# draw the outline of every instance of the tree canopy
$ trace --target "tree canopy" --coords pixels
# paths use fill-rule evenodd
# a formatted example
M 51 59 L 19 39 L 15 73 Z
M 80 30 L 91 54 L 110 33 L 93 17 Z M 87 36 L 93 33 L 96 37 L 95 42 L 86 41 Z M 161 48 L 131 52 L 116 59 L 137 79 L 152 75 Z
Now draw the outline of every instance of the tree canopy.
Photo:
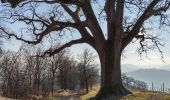
M 106 40 L 110 40 L 114 39 L 116 34 L 116 30 L 122 30 L 122 49 L 126 47 L 134 38 L 138 39 L 141 46 L 138 52 L 148 51 L 145 49 L 150 48 L 144 40 L 149 40 L 154 43 L 157 48 L 161 51 L 159 47 L 163 44 L 159 40 L 158 36 L 152 36 L 151 32 L 148 32 L 148 23 L 156 21 L 162 25 L 169 25 L 168 13 L 164 13 L 168 10 L 170 4 L 168 0 L 144 0 L 146 1 L 140 0 L 135 1 L 133 0 L 127 0 L 115 1 L 117 0 L 110 1 L 106 1 L 98 0 L 100 1 L 92 0 L 89 1 L 87 0 L 33 0 L 35 1 L 30 0 L 24 1 L 26 0 L 1 0 L 2 3 L 5 3 L 5 9 L 3 6 L 3 12 L 2 16 L 3 20 L 10 19 L 10 23 L 24 22 L 24 24 L 28 26 L 25 30 L 23 29 L 21 30 L 22 34 L 16 35 L 19 33 L 11 32 L 9 28 L 4 28 L 5 26 L 1 26 L 1 33 L 2 31 L 10 37 L 14 37 L 19 40 L 23 41 L 29 44 L 37 44 L 41 42 L 46 36 L 54 32 L 59 36 L 63 36 L 63 30 L 69 30 L 73 29 L 79 31 L 75 33 L 80 33 L 81 37 L 80 39 L 71 40 L 63 45 L 61 47 L 47 50 L 45 53 L 46 54 L 52 55 L 62 50 L 67 47 L 71 46 L 74 44 L 82 43 L 86 43 L 94 47 L 97 40 L 105 41 Z M 23 34 L 26 32 L 31 32 L 33 36 L 32 40 L 27 40 L 27 38 L 23 38 Z M 100 24 L 107 25 L 107 29 L 102 27 L 104 26 Z M 13 9 L 9 8 L 9 4 L 10 4 Z

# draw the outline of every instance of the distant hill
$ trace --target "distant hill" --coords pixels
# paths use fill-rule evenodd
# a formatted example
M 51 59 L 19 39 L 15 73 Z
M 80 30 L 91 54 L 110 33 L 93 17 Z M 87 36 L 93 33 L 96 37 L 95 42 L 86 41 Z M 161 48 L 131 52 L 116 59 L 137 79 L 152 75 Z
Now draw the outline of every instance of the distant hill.
M 136 70 L 144 68 L 148 69 L 155 68 L 156 69 L 160 69 L 170 71 L 170 65 L 140 65 L 126 64 L 122 64 L 121 68 L 123 73 L 136 71 Z
M 170 88 L 170 71 L 161 69 L 138 69 L 138 70 L 131 72 L 127 72 L 126 75 L 130 77 L 132 77 L 139 80 L 144 81 L 145 81 L 150 87 L 152 82 L 154 83 L 154 87 L 158 88 L 162 86 L 160 85 L 164 82 L 165 83 L 165 87 L 168 88 Z

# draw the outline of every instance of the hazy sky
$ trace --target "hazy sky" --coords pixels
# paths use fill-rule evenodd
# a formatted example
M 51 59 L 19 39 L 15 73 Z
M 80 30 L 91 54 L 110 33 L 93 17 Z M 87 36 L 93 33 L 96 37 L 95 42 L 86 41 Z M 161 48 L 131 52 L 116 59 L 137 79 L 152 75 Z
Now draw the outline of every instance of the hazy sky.
M 161 56 L 159 52 L 156 50 L 149 53 L 151 54 L 149 54 L 147 59 L 145 56 L 144 54 L 141 60 L 140 56 L 139 58 L 137 51 L 136 53 L 136 49 L 135 45 L 131 44 L 125 49 L 125 52 L 123 57 L 122 58 L 122 64 L 129 64 L 140 65 L 142 67 L 141 65 L 167 65 L 170 64 L 170 39 L 169 41 L 170 34 L 165 34 L 164 37 L 165 43 L 166 41 L 165 47 L 162 47 L 163 52 L 164 56 L 164 61 L 165 61 L 164 63 L 161 59 Z M 3 48 L 10 50 L 14 50 L 16 51 L 20 47 L 21 43 L 20 41 L 14 39 L 10 39 L 12 40 L 5 41 L 3 45 Z M 75 45 L 71 47 L 71 52 L 75 55 L 76 55 L 82 52 L 84 48 L 88 48 L 95 52 L 91 47 L 86 44 L 78 44 L 80 45 Z M 96 61 L 99 63 L 98 58 Z M 152 67 L 154 66 L 150 66 Z
M 136 51 L 136 45 L 138 44 L 131 44 L 125 49 L 124 56 L 122 58 L 122 64 L 129 64 L 140 65 L 142 67 L 141 65 L 149 66 L 154 67 L 151 65 L 166 65 L 170 64 L 170 38 L 169 40 L 170 36 L 170 33 L 165 33 L 160 36 L 164 41 L 165 42 L 165 46 L 161 48 L 163 51 L 164 59 L 164 63 L 161 59 L 161 56 L 159 52 L 157 51 L 159 50 L 150 51 L 148 55 L 148 58 L 145 57 L 145 55 L 143 55 L 142 59 L 141 59 Z M 7 49 L 8 50 L 13 50 L 17 51 L 19 48 L 21 44 L 21 42 L 17 40 L 13 39 L 9 39 L 11 40 L 5 40 L 3 44 L 3 48 Z M 91 48 L 89 49 L 95 52 L 93 48 L 92 48 L 86 44 L 77 44 L 79 45 L 75 45 L 71 47 L 71 52 L 75 55 L 79 54 L 80 53 L 86 48 Z M 99 63 L 99 61 L 97 58 L 96 62 Z

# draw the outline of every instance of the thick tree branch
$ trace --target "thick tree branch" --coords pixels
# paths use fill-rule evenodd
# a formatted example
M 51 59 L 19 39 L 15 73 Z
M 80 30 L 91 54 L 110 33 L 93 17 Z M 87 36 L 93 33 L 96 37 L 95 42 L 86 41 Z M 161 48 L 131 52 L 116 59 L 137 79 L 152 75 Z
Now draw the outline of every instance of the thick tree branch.
M 37 40 L 38 41 L 31 41 L 21 38 L 23 37 L 18 37 L 16 34 L 7 32 L 4 28 L 1 27 L 0 29 L 2 33 L 6 34 L 6 36 L 7 34 L 10 39 L 12 36 L 16 38 L 16 39 L 24 42 L 30 44 L 37 44 L 41 42 Z
M 79 17 L 78 12 L 79 11 L 76 11 L 80 9 L 77 5 L 77 9 L 74 13 L 67 5 L 62 5 L 62 6 L 65 10 L 73 19 L 76 23 L 80 23 L 81 21 Z M 82 32 L 80 32 L 81 36 L 84 37 L 91 35 L 89 33 L 85 28 L 86 25 L 84 21 L 85 26 L 84 24 L 84 27 L 78 27 L 76 28 L 80 31 L 81 30 L 85 30 Z
M 90 0 L 84 0 L 83 3 L 82 8 L 84 15 L 85 13 L 86 21 L 87 25 L 92 33 L 94 38 L 96 39 L 94 40 L 100 41 L 104 41 L 105 39 L 104 35 L 100 26 L 95 15 L 92 7 L 91 4 Z
M 105 9 L 107 17 L 107 27 L 108 25 L 107 29 L 108 33 L 107 31 L 108 37 L 110 39 L 114 39 L 112 38 L 114 33 L 115 33 L 115 22 L 116 14 L 115 13 L 116 9 L 115 8 L 116 0 L 107 0 L 105 4 Z
M 45 51 L 43 55 L 39 56 L 42 57 L 46 55 L 52 56 L 57 53 L 58 53 L 66 48 L 76 44 L 82 43 L 86 43 L 86 42 L 82 37 L 81 39 L 73 40 L 64 44 L 58 48 L 57 48 L 53 50 L 52 49 L 51 47 L 49 50 Z
M 63 4 L 62 5 L 62 6 L 67 13 L 72 17 L 75 22 L 80 22 L 81 21 L 78 14 L 78 10 L 80 10 L 80 7 L 78 5 L 75 12 L 72 11 L 67 5 Z
M 123 40 L 122 49 L 124 49 L 133 39 L 139 32 L 141 28 L 145 21 L 153 15 L 151 12 L 153 11 L 153 8 L 162 0 L 153 0 L 150 4 L 145 10 L 143 13 L 139 18 L 130 32 L 125 36 Z
M 60 31 L 67 27 L 71 27 L 75 28 L 73 27 L 77 28 L 82 27 L 83 24 L 82 24 L 67 22 L 54 21 L 49 25 L 47 25 L 46 29 L 39 33 L 34 33 L 35 37 L 36 37 L 34 41 L 27 40 L 22 38 L 23 37 L 18 37 L 16 34 L 7 32 L 4 28 L 0 28 L 1 31 L 5 33 L 5 34 L 9 36 L 9 38 L 14 37 L 18 40 L 20 40 L 29 44 L 33 44 L 35 45 L 41 42 L 44 37 L 50 33 L 54 31 Z M 30 22 L 34 21 L 37 22 L 37 20 L 36 20 L 25 18 L 24 19 L 20 18 L 19 20 L 26 21 L 32 21 Z
M 94 39 L 90 34 L 85 27 L 77 27 L 77 29 L 80 33 L 82 37 L 82 38 L 86 39 L 86 42 L 93 47 L 95 47 L 94 44 Z M 78 13 L 80 9 L 77 5 L 77 8 L 75 12 L 74 12 L 66 5 L 62 5 L 62 6 L 68 14 L 72 17 L 74 21 L 78 23 L 81 22 L 81 21 L 78 14 L 80 13 Z
M 14 8 L 17 6 L 19 6 L 21 3 L 21 6 L 23 6 L 30 3 L 43 3 L 52 4 L 57 3 L 68 4 L 81 5 L 81 2 L 78 0 L 1 0 L 1 3 L 7 3 L 11 4 L 11 7 Z
M 116 22 L 115 25 L 116 23 L 116 28 L 122 28 L 118 30 L 122 30 L 123 32 L 123 25 L 122 27 L 124 13 L 124 6 L 125 0 L 119 0 L 117 1 L 116 14 L 115 12 L 116 16 L 116 20 L 115 18 Z

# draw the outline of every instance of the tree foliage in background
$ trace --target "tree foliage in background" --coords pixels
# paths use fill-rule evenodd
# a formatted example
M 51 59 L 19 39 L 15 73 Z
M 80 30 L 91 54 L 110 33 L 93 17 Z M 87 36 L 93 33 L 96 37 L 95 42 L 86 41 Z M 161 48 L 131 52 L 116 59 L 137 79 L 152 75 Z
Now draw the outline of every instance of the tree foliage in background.
M 2 94 L 0 95 L 7 97 L 18 99 L 36 99 L 36 95 L 38 98 L 39 96 L 48 97 L 50 94 L 53 95 L 53 93 L 57 93 L 60 89 L 65 91 L 68 90 L 82 90 L 82 88 L 80 88 L 80 83 L 83 81 L 80 81 L 81 73 L 78 69 L 79 69 L 78 62 L 71 55 L 69 51 L 70 50 L 65 50 L 51 57 L 44 58 L 36 56 L 37 57 L 33 56 L 38 54 L 42 52 L 42 48 L 29 48 L 29 50 L 27 46 L 22 46 L 20 50 L 17 52 L 3 51 L 2 57 L 0 59 L 0 90 Z M 88 87 L 95 85 L 99 75 L 98 71 L 94 71 L 93 69 L 89 69 L 88 71 L 88 75 L 92 75 L 90 76 L 92 77 L 88 79 L 90 84 Z M 90 79 L 94 79 L 91 82 Z M 97 76 L 92 76 L 94 74 Z M 84 84 L 85 80 L 83 80 Z M 92 64 L 91 67 L 93 66 Z
M 147 82 L 146 84 L 144 81 L 137 80 L 131 77 L 126 76 L 126 74 L 122 74 L 122 80 L 125 87 L 129 89 L 134 89 L 145 90 L 149 89 L 148 88 Z

